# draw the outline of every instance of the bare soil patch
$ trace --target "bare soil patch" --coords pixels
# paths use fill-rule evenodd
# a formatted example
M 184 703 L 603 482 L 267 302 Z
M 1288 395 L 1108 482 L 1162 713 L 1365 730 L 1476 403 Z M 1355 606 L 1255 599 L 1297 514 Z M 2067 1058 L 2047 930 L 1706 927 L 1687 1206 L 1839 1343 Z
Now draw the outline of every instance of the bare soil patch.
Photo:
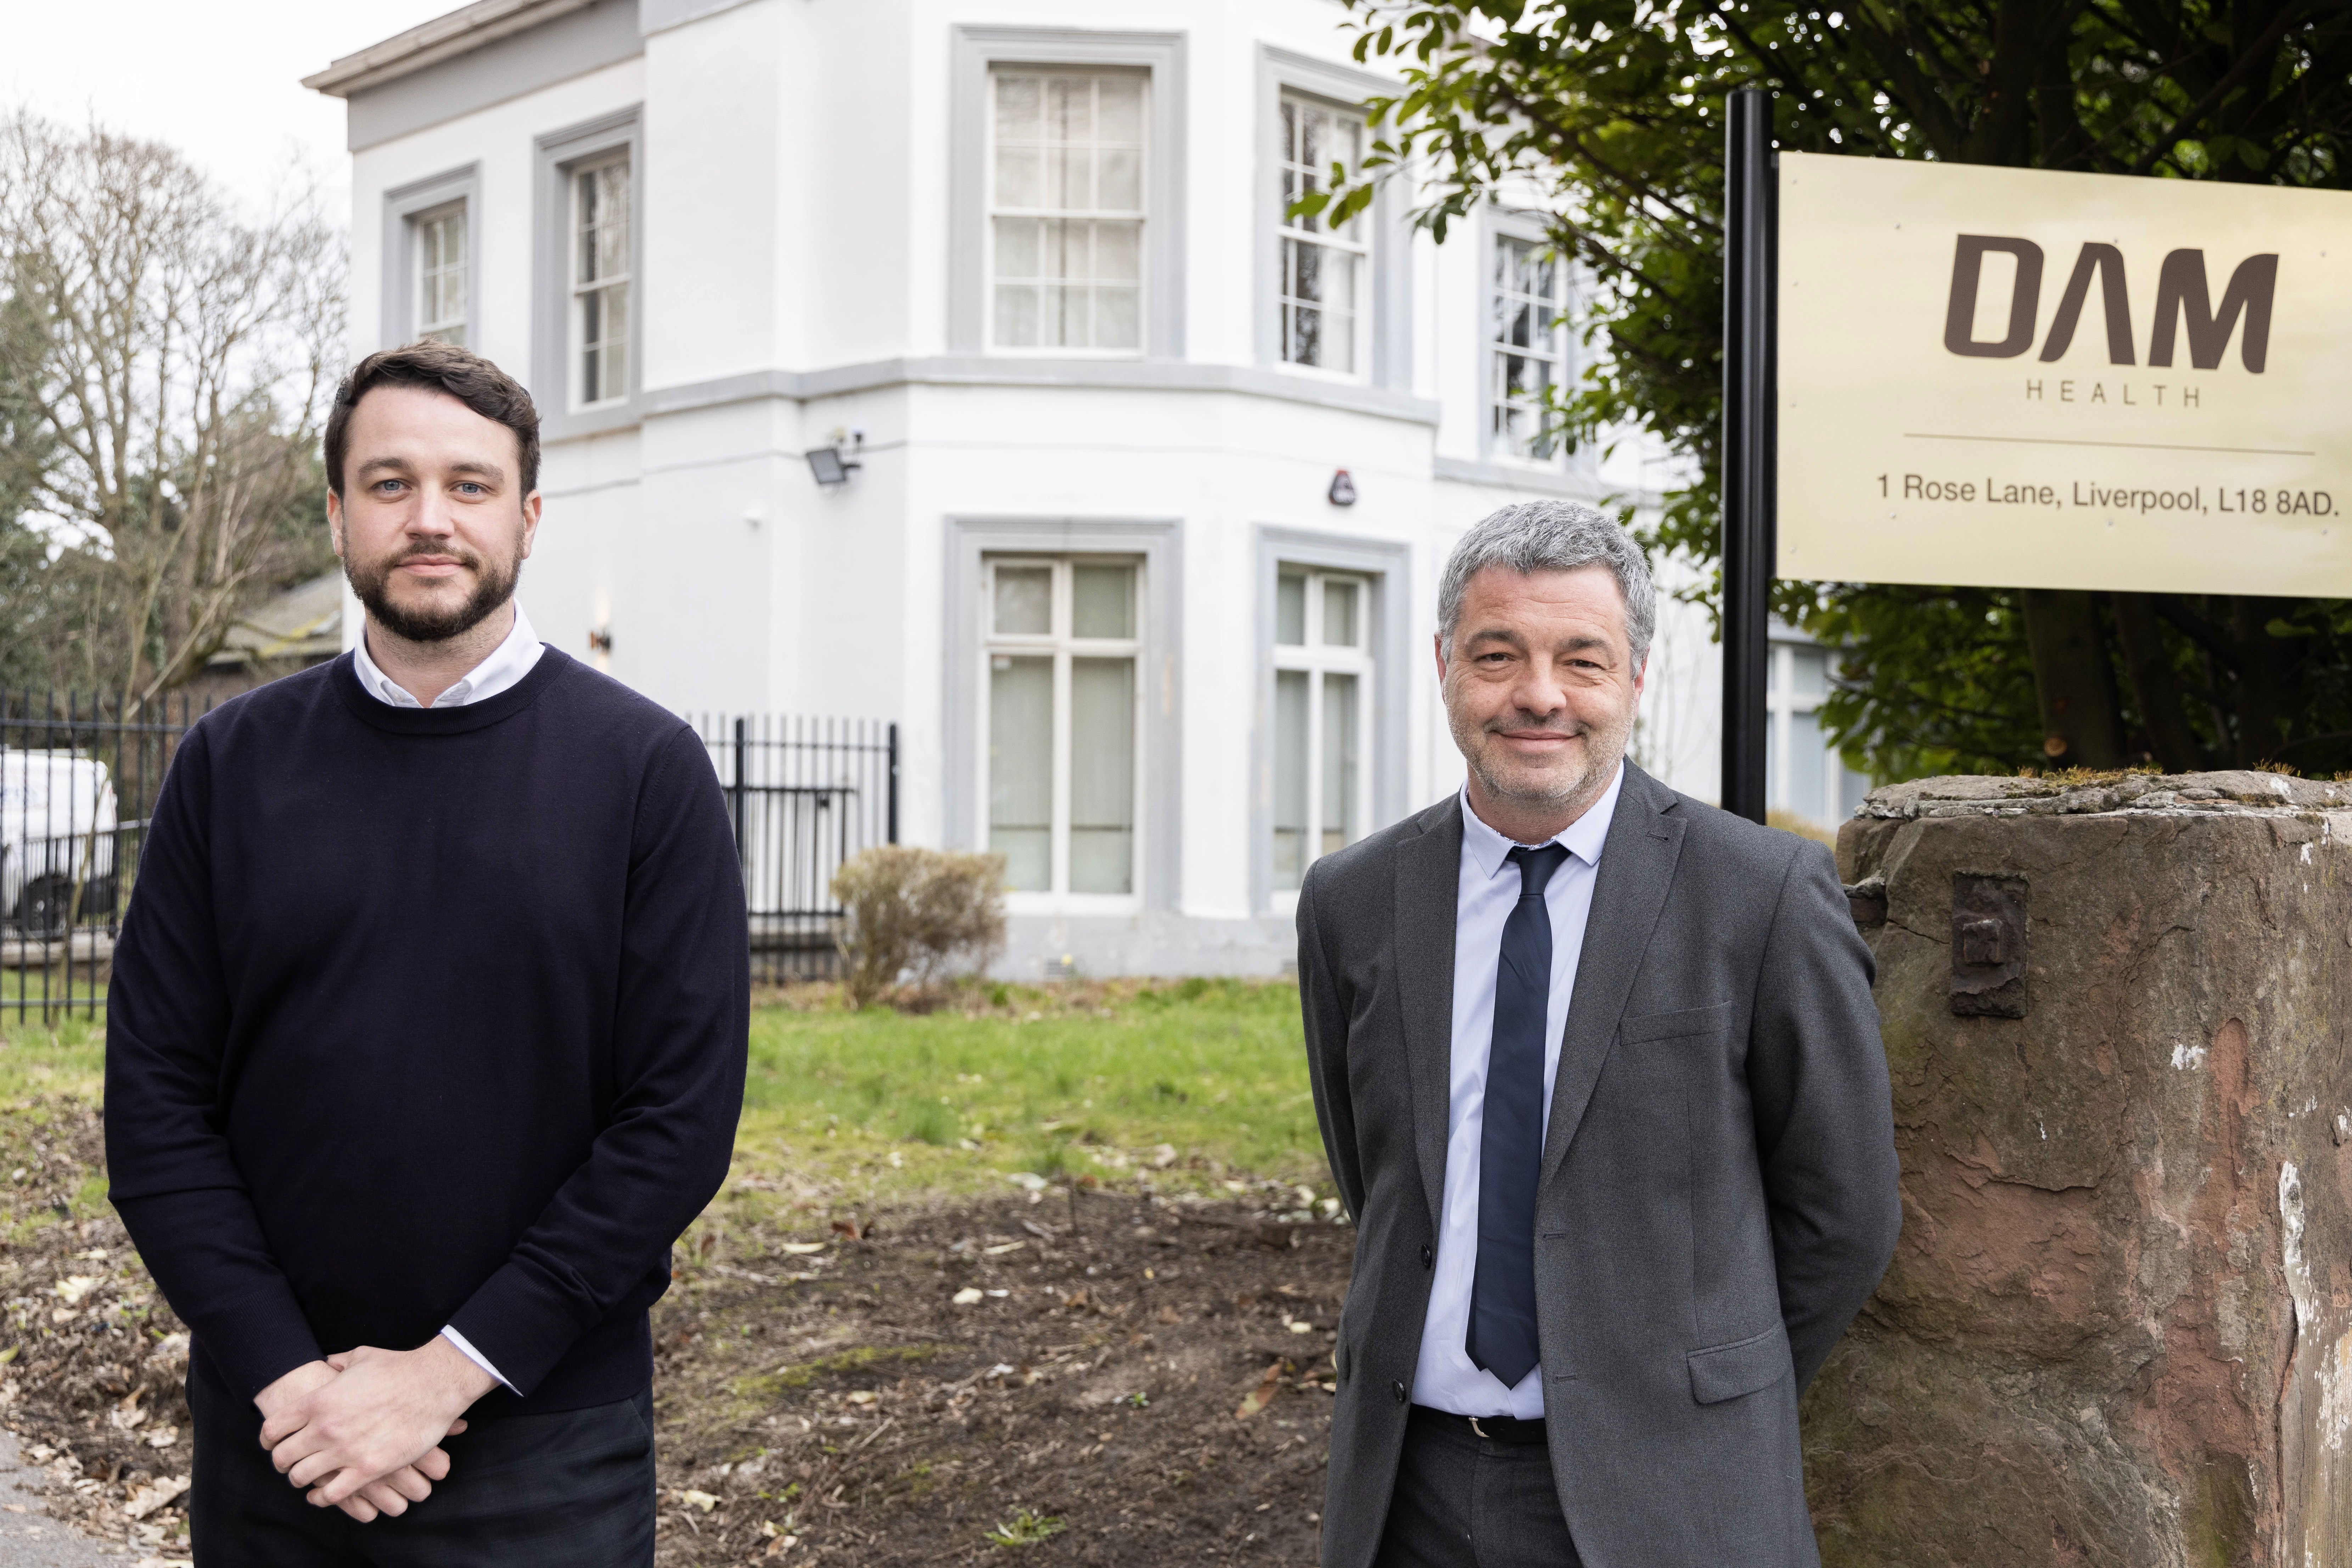
M 1286 1207 L 1288 1188 L 1262 1182 L 1223 1202 L 1062 1190 L 856 1219 L 778 1209 L 754 1221 L 740 1205 L 718 1205 L 679 1252 L 677 1286 L 655 1310 L 662 1567 L 746 1563 L 1112 1564 L 1241 1560 L 1307 1565 L 1317 1558 L 1330 1402 L 1332 1334 L 1347 1279 L 1353 1232 Z M 62 1098 L 0 1116 L 0 1417 L 52 1479 L 47 1508 L 93 1534 L 173 1561 L 187 1550 L 179 1491 L 189 1470 L 185 1334 L 102 1202 L 102 1140 L 94 1109 Z
M 1057 1192 L 885 1219 L 856 1238 L 835 1232 L 821 1253 L 791 1253 L 780 1238 L 725 1237 L 693 1263 L 655 1317 L 663 1466 L 662 1563 L 683 1565 L 771 1559 L 869 1563 L 1012 1562 L 1075 1564 L 1226 1560 L 1309 1565 L 1317 1559 L 1330 1406 L 1332 1331 L 1349 1273 L 1350 1230 L 1254 1205 Z

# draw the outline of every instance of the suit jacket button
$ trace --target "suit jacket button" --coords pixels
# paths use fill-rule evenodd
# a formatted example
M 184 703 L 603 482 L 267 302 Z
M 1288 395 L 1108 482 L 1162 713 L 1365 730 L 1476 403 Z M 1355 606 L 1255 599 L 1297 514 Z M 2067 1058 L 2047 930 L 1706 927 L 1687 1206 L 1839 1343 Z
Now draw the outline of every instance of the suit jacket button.
M 1405 1384 L 1401 1381 L 1392 1383 L 1392 1390 L 1395 1400 L 1401 1404 L 1406 1403 L 1408 1396 L 1408 1392 Z
M 1433 1266 L 1433 1253 L 1432 1247 L 1424 1243 L 1420 1249 L 1420 1258 L 1425 1270 Z

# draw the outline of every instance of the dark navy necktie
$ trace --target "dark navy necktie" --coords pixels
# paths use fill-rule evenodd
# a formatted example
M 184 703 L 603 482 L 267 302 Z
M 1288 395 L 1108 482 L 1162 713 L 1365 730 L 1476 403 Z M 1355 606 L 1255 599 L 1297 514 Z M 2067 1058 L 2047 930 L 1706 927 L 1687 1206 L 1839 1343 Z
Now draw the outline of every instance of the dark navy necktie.
M 1472 1363 L 1511 1388 L 1539 1362 L 1533 1253 L 1535 1207 L 1542 1149 L 1546 1021 L 1553 956 L 1552 934 L 1544 889 L 1570 853 L 1554 844 L 1509 850 L 1521 873 L 1520 897 L 1505 921 L 1498 963 L 1481 1135 L 1477 1250 L 1465 1346 Z

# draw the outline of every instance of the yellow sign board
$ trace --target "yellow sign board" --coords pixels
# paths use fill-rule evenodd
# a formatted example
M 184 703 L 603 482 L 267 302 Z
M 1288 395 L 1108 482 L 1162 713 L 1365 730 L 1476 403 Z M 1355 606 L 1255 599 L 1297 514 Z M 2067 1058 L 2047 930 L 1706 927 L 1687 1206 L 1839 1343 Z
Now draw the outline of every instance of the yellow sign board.
M 2352 595 L 2352 194 L 1783 153 L 1779 160 L 1778 362 L 1778 574 L 1795 579 L 2294 595 Z

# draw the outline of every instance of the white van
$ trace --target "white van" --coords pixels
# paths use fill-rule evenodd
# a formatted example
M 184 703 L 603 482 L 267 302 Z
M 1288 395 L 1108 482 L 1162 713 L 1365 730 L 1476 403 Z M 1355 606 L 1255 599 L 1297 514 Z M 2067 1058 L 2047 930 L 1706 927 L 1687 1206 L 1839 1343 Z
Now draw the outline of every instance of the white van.
M 0 913 L 24 937 L 48 938 L 64 934 L 77 879 L 82 883 L 79 910 L 84 919 L 110 914 L 114 907 L 117 820 L 116 797 L 104 763 L 63 751 L 0 751 Z

